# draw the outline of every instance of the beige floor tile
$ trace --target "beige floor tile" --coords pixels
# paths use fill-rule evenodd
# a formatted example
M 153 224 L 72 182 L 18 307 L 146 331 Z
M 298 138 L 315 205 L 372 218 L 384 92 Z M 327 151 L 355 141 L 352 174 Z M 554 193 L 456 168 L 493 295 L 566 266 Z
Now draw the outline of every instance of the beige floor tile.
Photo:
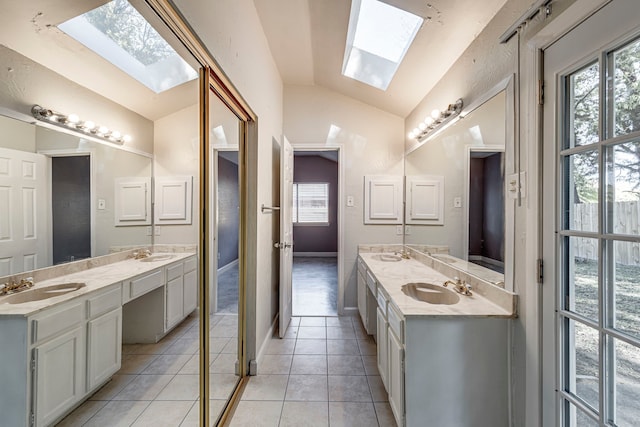
M 326 327 L 322 326 L 300 326 L 298 333 L 298 339 L 326 339 Z
M 254 427 L 258 426 L 263 427 L 278 426 L 283 404 L 283 401 L 248 401 L 240 401 L 236 409 L 230 424 L 231 427 Z
M 293 361 L 291 367 L 291 374 L 300 375 L 304 374 L 317 375 L 327 375 L 327 355 L 307 355 L 297 354 L 293 356 Z
M 378 422 L 376 417 L 376 413 L 372 402 L 329 402 L 329 417 L 331 427 L 370 427 L 377 426 Z
M 371 402 L 372 398 L 366 376 L 350 376 L 342 375 L 338 376 L 328 375 L 328 381 L 329 401 L 352 402 Z
M 327 347 L 326 340 L 322 339 L 302 339 L 300 340 L 296 340 L 294 354 L 315 354 L 317 355 L 326 354 L 327 350 L 326 349 Z
M 390 406 L 388 402 L 374 402 L 375 411 L 378 419 L 378 423 L 380 427 L 397 427 L 397 424 Z
M 166 348 L 163 354 L 179 354 L 192 355 L 199 351 L 199 340 L 192 338 L 177 338 L 170 346 Z
M 229 399 L 239 379 L 237 376 L 230 374 L 210 374 L 210 398 L 215 400 L 222 399 Z
M 356 336 L 352 326 L 340 326 L 336 327 L 327 327 L 327 339 L 329 340 L 342 339 L 340 340 L 347 339 L 356 339 Z
M 144 369 L 143 374 L 177 374 L 192 356 L 186 355 L 159 355 Z
M 345 355 L 327 355 L 328 363 L 328 375 L 365 375 L 365 372 L 361 356 Z
M 291 367 L 292 363 L 293 355 L 272 355 L 268 354 L 263 356 L 259 365 L 258 366 L 258 375 L 269 374 L 289 374 Z
M 200 427 L 199 416 L 200 416 L 199 401 L 196 401 L 192 406 L 186 417 L 180 425 L 180 427 Z M 226 404 L 226 400 L 210 400 L 210 421 L 209 425 L 214 426 L 216 421 L 224 408 Z
M 360 351 L 356 339 L 340 340 L 342 339 L 335 340 L 327 340 L 327 353 L 330 354 L 356 355 L 360 355 Z
M 210 337 L 225 337 L 229 338 L 233 337 L 237 337 L 238 331 L 237 326 L 233 325 L 226 325 L 220 322 L 214 326 L 210 331 Z
M 285 401 L 283 407 L 279 427 L 329 427 L 328 410 L 328 402 L 307 402 Z
M 384 402 L 388 401 L 388 395 L 385 389 L 380 376 L 368 376 L 367 378 L 372 398 L 374 402 Z
M 299 326 L 300 324 L 301 318 L 299 317 L 292 317 L 291 319 L 290 326 Z
M 287 329 L 285 333 L 284 338 L 292 339 L 296 339 L 298 336 L 299 327 L 297 326 L 292 326 L 290 325 Z M 276 331 L 276 336 L 278 336 Z
M 238 354 L 238 340 L 234 338 L 231 338 L 223 348 L 222 347 L 221 353 L 236 354 Z
M 112 400 L 114 396 L 118 394 L 124 387 L 137 376 L 133 374 L 116 374 L 101 388 L 95 393 L 91 396 L 89 400 Z
M 175 375 L 159 394 L 155 400 L 189 401 L 193 401 L 199 397 L 199 375 Z
M 371 338 L 367 339 L 359 339 L 357 340 L 359 348 L 360 348 L 360 354 L 364 356 L 369 355 L 375 356 L 377 353 L 377 349 L 375 341 Z
M 146 408 L 150 402 L 146 401 L 113 401 L 109 402 L 83 425 L 87 427 L 103 427 L 107 426 L 112 427 L 127 427 L 131 425 Z
M 237 359 L 237 354 L 228 354 L 222 353 L 217 355 L 211 364 L 210 369 L 210 373 L 220 373 L 235 374 L 235 367 Z
M 326 319 L 326 323 L 327 327 L 348 327 L 346 326 L 353 328 L 352 320 L 352 316 L 340 316 L 336 317 L 327 317 Z
M 288 375 L 260 375 L 251 377 L 244 391 L 243 390 L 242 400 L 284 400 L 288 379 Z
M 327 376 L 323 375 L 290 375 L 285 397 L 285 400 L 290 401 L 328 401 L 328 395 Z
M 55 426 L 60 427 L 74 427 L 83 425 L 86 422 L 92 417 L 108 403 L 105 401 L 90 401 L 85 402 L 66 417 L 62 421 Z
M 172 379 L 174 375 L 139 375 L 130 382 L 115 396 L 113 400 L 125 401 L 148 400 L 153 400 Z
M 303 327 L 317 327 L 322 326 L 322 327 L 326 326 L 326 322 L 325 317 L 317 316 L 319 317 L 301 317 L 300 320 L 300 326 Z
M 221 353 L 222 351 L 232 339 L 230 338 L 225 338 L 218 337 L 214 338 L 210 338 L 210 353 Z
M 121 367 L 118 373 L 121 374 L 138 374 L 145 370 L 157 357 L 157 355 L 150 355 L 130 354 L 122 355 L 121 362 Z
M 174 427 L 180 425 L 193 405 L 192 401 L 153 401 L 149 405 L 132 425 L 134 427 Z
M 296 339 L 288 339 L 272 338 L 269 342 L 266 349 L 265 354 L 272 354 L 270 355 L 279 354 L 293 354 L 296 342 Z
M 377 363 L 377 355 L 373 355 L 371 356 L 362 356 L 364 366 L 366 374 L 369 375 L 379 375 L 379 373 Z

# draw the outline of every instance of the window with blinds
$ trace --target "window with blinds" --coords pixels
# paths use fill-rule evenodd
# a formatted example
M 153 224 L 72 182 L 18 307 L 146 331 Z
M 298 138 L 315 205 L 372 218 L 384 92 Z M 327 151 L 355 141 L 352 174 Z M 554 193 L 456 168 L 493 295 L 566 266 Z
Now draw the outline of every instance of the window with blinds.
M 293 224 L 310 224 L 327 225 L 329 221 L 329 183 L 293 183 Z

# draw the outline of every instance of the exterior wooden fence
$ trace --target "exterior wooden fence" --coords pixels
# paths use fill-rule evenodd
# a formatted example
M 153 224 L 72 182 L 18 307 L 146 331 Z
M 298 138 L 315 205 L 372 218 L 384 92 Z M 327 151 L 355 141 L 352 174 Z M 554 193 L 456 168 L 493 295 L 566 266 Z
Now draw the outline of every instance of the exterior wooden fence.
M 617 202 L 613 204 L 614 210 L 613 216 L 614 228 L 614 233 L 638 236 L 640 235 L 640 202 L 635 200 L 630 202 Z M 574 205 L 574 215 L 572 229 L 576 230 L 598 232 L 598 205 L 594 203 L 581 203 Z M 640 243 L 616 241 L 614 245 L 615 259 L 616 264 L 640 266 Z M 596 260 L 598 252 L 597 240 L 590 238 L 573 238 L 573 257 L 582 258 L 588 260 Z

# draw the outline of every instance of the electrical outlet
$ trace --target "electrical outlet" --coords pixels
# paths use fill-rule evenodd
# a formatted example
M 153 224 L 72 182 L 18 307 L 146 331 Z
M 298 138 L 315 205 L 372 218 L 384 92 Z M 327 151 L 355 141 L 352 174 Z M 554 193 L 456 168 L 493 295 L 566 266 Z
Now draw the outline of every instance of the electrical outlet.
M 354 207 L 355 205 L 354 201 L 354 197 L 352 196 L 347 196 L 347 207 Z
M 161 227 L 157 226 L 155 226 L 153 227 L 154 231 L 154 236 L 159 236 L 161 233 Z
M 97 205 L 98 210 L 102 210 L 106 209 L 106 203 L 105 199 L 98 199 L 98 207 Z
M 404 228 L 404 234 L 406 235 L 410 235 L 411 233 L 411 229 L 409 225 L 405 225 Z
M 403 233 L 403 226 L 401 225 L 397 225 L 396 228 L 396 235 L 402 235 Z
M 456 208 L 461 208 L 462 206 L 462 201 L 461 197 L 455 197 L 453 201 L 453 206 Z

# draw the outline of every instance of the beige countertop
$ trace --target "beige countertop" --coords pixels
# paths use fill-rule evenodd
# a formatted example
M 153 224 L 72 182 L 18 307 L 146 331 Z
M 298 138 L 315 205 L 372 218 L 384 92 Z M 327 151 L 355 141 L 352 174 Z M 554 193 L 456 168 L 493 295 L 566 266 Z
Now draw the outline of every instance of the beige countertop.
M 414 258 L 393 262 L 382 261 L 379 257 L 380 253 L 359 252 L 359 256 L 366 264 L 369 270 L 389 296 L 392 303 L 404 317 L 417 316 L 428 316 L 441 317 L 445 316 L 460 317 L 489 317 L 510 318 L 516 316 L 517 295 L 487 283 L 469 282 L 473 288 L 471 296 L 460 295 L 460 301 L 451 305 L 432 304 L 416 300 L 403 293 L 402 286 L 408 283 L 416 282 L 442 285 L 445 281 L 453 279 L 420 261 Z
M 162 255 L 171 256 L 171 258 L 148 262 L 131 258 L 96 267 L 61 275 L 43 280 L 36 280 L 33 288 L 20 292 L 28 292 L 32 290 L 56 284 L 81 282 L 87 285 L 82 288 L 66 294 L 38 301 L 34 301 L 17 304 L 9 304 L 2 302 L 7 296 L 0 296 L 0 316 L 29 316 L 42 310 L 84 295 L 152 271 L 156 269 L 185 259 L 196 254 L 181 252 L 163 253 L 155 252 L 154 256 Z

